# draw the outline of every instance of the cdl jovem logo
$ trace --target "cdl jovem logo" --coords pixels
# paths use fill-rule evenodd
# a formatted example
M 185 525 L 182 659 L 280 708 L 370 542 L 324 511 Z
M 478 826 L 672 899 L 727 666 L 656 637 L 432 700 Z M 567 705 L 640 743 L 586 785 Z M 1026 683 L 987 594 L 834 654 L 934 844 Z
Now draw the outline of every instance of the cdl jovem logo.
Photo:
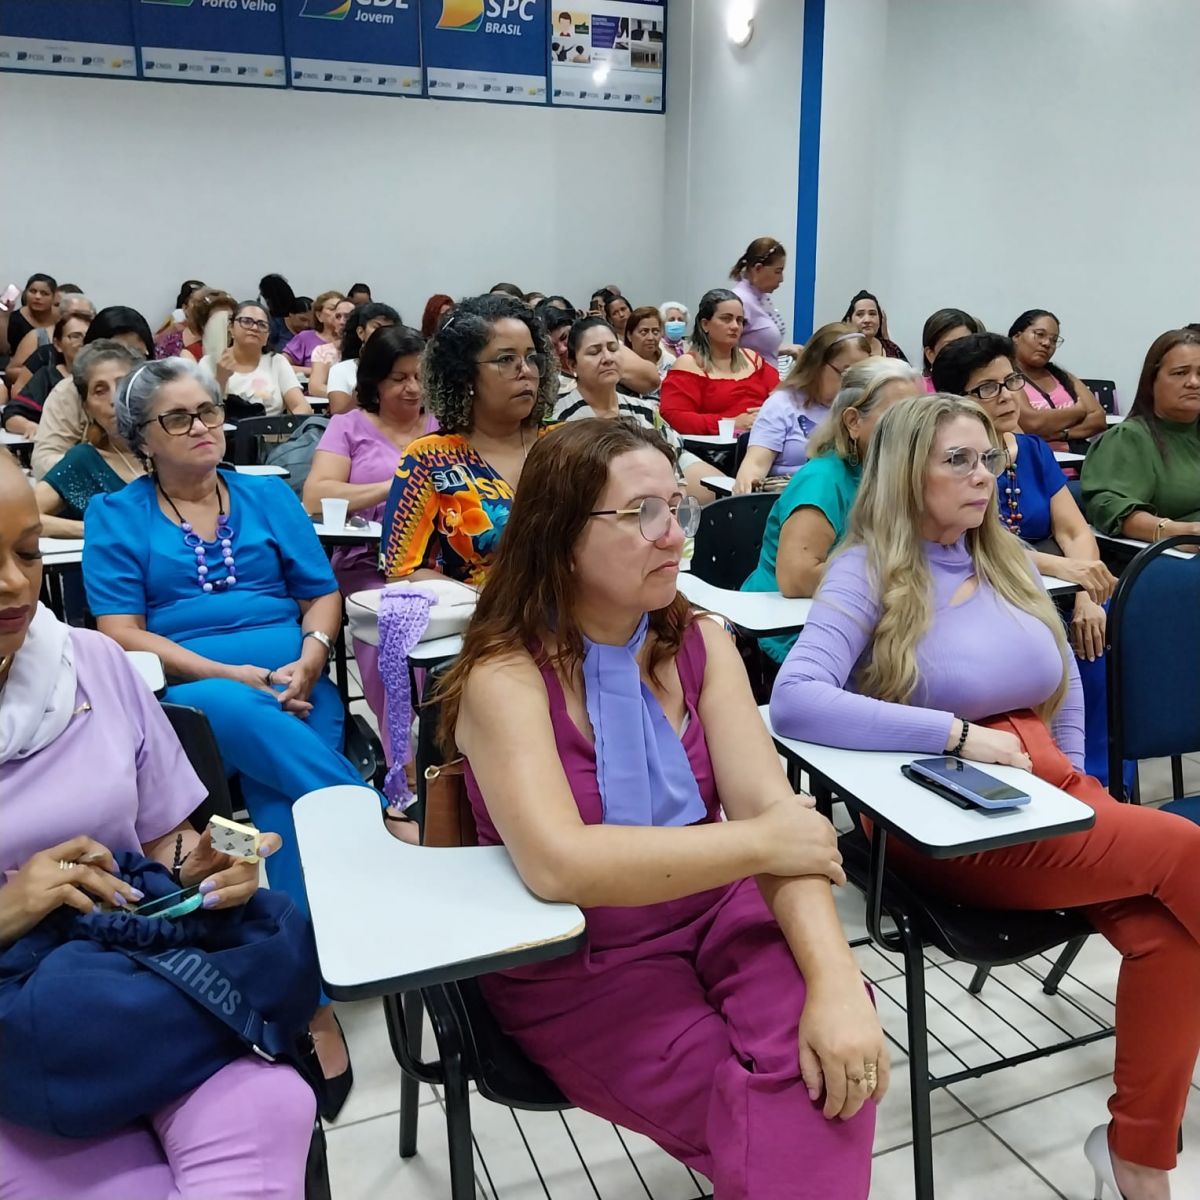
M 435 28 L 441 29 L 473 32 L 483 27 L 485 15 L 488 19 L 485 32 L 509 33 L 520 32 L 515 21 L 530 22 L 535 19 L 535 0 L 442 0 L 442 12 Z
M 350 10 L 352 0 L 305 0 L 299 16 L 338 20 L 344 19 Z

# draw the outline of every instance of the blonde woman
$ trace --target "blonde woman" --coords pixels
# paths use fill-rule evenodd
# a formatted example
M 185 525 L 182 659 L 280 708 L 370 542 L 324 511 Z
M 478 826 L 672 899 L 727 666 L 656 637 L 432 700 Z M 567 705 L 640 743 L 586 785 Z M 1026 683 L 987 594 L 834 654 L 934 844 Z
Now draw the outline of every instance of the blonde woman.
M 806 461 L 808 440 L 828 415 L 830 407 L 841 386 L 843 371 L 869 356 L 868 340 L 848 325 L 834 322 L 823 327 L 814 334 L 777 390 L 771 394 L 756 415 L 749 435 L 747 452 L 735 479 L 734 494 L 745 494 L 769 475 L 792 476 Z
M 792 478 L 773 507 L 767 523 L 758 565 L 742 587 L 746 591 L 780 591 L 788 597 L 812 597 L 823 577 L 830 553 L 845 534 L 862 478 L 862 463 L 876 425 L 893 403 L 921 393 L 921 376 L 905 362 L 874 356 L 847 368 L 827 419 L 808 442 L 808 461 Z M 795 641 L 796 634 L 759 640 L 764 651 L 777 662 L 782 662 Z
M 1110 1099 L 1111 1125 L 1096 1127 L 1084 1148 L 1097 1180 L 1119 1200 L 1164 1200 L 1200 1041 L 1200 877 L 1200 827 L 1178 816 L 1114 801 L 1096 780 L 1082 774 L 1083 734 L 1079 677 L 1057 613 L 1034 574 L 1021 541 L 1002 524 L 994 500 L 995 481 L 1007 458 L 983 409 L 971 401 L 940 393 L 897 403 L 882 419 L 868 450 L 864 476 L 844 547 L 832 560 L 804 629 L 776 680 L 770 711 L 776 728 L 786 735 L 853 749 L 951 753 L 974 761 L 1022 766 L 1091 806 L 1096 821 L 1089 831 L 949 860 L 932 860 L 894 840 L 895 864 L 930 889 L 970 906 L 1040 910 L 1076 906 L 1122 954 L 1116 1021 L 1115 1095 Z

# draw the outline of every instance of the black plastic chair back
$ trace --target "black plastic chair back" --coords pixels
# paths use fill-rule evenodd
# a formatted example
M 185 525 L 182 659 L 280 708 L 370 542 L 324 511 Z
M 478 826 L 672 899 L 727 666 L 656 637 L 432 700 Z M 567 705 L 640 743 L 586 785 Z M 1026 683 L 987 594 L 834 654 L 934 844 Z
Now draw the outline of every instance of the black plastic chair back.
M 208 793 L 206 800 L 190 815 L 189 821 L 197 831 L 203 831 L 212 816 L 216 814 L 232 820 L 233 810 L 225 766 L 210 724 L 204 712 L 197 708 L 170 703 L 162 703 L 162 708 L 173 728 L 189 761 Z
M 232 462 L 237 465 L 258 465 L 264 463 L 269 447 L 285 439 L 306 419 L 309 414 L 287 414 L 274 416 L 248 417 L 238 422 L 233 437 L 233 451 Z
M 1117 798 L 1125 798 L 1122 765 L 1126 760 L 1185 755 L 1200 751 L 1200 708 L 1194 699 L 1200 674 L 1200 555 L 1184 559 L 1165 554 L 1173 546 L 1195 544 L 1194 534 L 1168 538 L 1139 551 L 1121 577 L 1110 607 L 1107 625 L 1107 668 L 1109 727 L 1109 788 Z
M 1081 382 L 1091 390 L 1106 413 L 1115 414 L 1117 410 L 1116 405 L 1116 384 L 1114 380 L 1091 379 L 1082 379 Z
M 695 538 L 691 569 L 697 577 L 714 586 L 738 590 L 757 565 L 769 514 L 778 497 L 778 493 L 755 493 L 716 500 L 704 508 Z

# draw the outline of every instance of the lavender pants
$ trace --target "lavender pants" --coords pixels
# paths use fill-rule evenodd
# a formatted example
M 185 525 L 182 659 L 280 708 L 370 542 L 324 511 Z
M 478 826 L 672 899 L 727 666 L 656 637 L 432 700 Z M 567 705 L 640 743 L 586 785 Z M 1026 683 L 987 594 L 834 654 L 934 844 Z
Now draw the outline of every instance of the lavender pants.
M 303 1200 L 306 1159 L 315 1117 L 315 1100 L 311 1089 L 292 1068 L 248 1056 L 225 1066 L 206 1082 L 156 1113 L 148 1123 L 135 1125 L 103 1138 L 65 1139 L 0 1122 L 0 1200 L 46 1200 L 55 1196 L 78 1200 L 272 1200 Z

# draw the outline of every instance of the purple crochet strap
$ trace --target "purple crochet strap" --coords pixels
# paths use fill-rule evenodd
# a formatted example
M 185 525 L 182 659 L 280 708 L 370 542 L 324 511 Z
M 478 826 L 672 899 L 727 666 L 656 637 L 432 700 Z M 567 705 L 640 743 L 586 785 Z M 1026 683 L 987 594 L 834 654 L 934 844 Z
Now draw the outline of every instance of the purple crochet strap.
M 380 599 L 378 623 L 379 637 L 379 668 L 387 699 L 387 732 L 392 753 L 392 765 L 385 779 L 383 792 L 390 804 L 403 809 L 415 798 L 408 787 L 405 766 L 409 760 L 412 722 L 412 703 L 408 656 L 421 639 L 428 625 L 430 610 L 437 600 L 432 594 L 409 586 L 384 588 Z

